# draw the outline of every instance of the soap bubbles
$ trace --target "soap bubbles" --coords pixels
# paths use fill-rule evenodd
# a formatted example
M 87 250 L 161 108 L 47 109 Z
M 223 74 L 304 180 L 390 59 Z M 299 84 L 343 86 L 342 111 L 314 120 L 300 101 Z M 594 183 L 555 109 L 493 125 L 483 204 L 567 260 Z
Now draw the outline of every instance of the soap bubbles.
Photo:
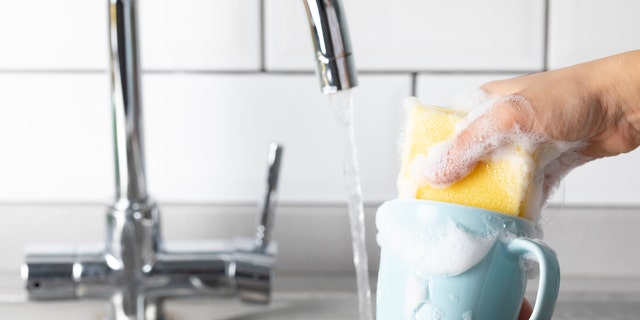
M 416 277 L 426 280 L 433 276 L 442 276 L 446 277 L 458 275 L 468 270 L 482 260 L 492 247 L 497 238 L 498 233 L 476 234 L 466 230 L 450 217 L 445 221 L 437 221 L 444 216 L 439 215 L 440 206 L 423 204 L 416 213 L 415 220 L 408 220 L 399 219 L 397 214 L 385 206 L 380 207 L 376 216 L 376 224 L 378 228 L 378 242 L 381 247 L 389 248 L 407 264 L 412 270 L 416 270 Z
M 578 152 L 585 144 L 581 141 L 558 141 L 546 136 L 525 130 L 512 122 L 512 115 L 533 115 L 532 107 L 524 97 L 513 95 L 498 99 L 490 97 L 482 89 L 476 89 L 457 96 L 446 108 L 453 110 L 460 110 L 468 113 L 457 125 L 452 137 L 430 147 L 423 158 L 417 157 L 423 179 L 435 187 L 446 187 L 453 181 L 465 177 L 478 161 L 494 161 L 505 160 L 515 163 L 523 159 L 523 154 L 528 154 L 533 161 L 520 167 L 525 168 L 521 174 L 529 176 L 528 188 L 522 200 L 525 206 L 523 217 L 535 222 L 546 223 L 556 214 L 564 201 L 564 187 L 560 182 L 571 170 L 589 160 Z M 548 201 L 555 193 L 553 205 L 547 208 Z

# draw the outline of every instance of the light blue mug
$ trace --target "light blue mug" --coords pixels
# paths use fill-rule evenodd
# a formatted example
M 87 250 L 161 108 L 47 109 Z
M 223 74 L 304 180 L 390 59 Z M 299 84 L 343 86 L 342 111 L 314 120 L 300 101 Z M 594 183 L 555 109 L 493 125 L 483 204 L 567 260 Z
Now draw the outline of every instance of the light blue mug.
M 447 203 L 423 200 L 394 200 L 384 203 L 378 210 L 376 218 L 381 255 L 377 292 L 377 320 L 427 320 L 513 320 L 518 318 L 528 279 L 539 273 L 540 278 L 536 301 L 531 319 L 542 320 L 551 318 L 558 295 L 560 276 L 559 265 L 554 251 L 538 240 L 541 236 L 541 231 L 535 223 L 524 219 L 478 208 Z

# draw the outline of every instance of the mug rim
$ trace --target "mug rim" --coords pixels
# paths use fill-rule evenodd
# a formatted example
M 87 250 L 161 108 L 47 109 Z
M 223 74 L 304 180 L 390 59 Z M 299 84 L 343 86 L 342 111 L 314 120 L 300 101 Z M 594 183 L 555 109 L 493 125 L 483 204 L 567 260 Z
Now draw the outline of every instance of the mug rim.
M 492 230 L 496 231 L 503 230 L 518 237 L 524 237 L 532 239 L 543 239 L 543 234 L 542 229 L 539 224 L 524 218 L 482 208 L 459 204 L 432 200 L 416 199 L 405 199 L 398 198 L 386 201 L 378 208 L 376 215 L 376 224 L 380 232 L 381 227 L 378 224 L 378 216 L 383 208 L 401 206 L 416 209 L 406 211 L 410 214 L 422 206 L 437 206 L 439 210 L 435 211 L 438 216 L 446 216 L 452 219 L 460 226 L 474 233 L 481 233 Z M 448 208 L 453 210 L 440 210 L 441 208 Z M 393 214 L 400 214 L 397 211 Z

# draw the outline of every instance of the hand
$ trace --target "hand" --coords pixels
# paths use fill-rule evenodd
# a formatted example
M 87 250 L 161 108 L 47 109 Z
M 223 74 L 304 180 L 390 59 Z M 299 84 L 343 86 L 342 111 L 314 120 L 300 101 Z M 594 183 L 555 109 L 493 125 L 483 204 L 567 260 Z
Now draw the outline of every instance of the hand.
M 523 301 L 519 317 L 518 319 L 521 320 L 529 320 L 532 314 L 533 310 L 532 306 L 530 304 L 527 300 L 526 297 Z
M 538 172 L 544 176 L 543 190 L 545 196 L 572 169 L 590 160 L 632 151 L 640 144 L 640 50 L 618 55 L 562 69 L 534 74 L 511 79 L 487 83 L 482 88 L 495 103 L 448 142 L 446 148 L 439 154 L 429 156 L 424 174 L 427 182 L 436 186 L 446 186 L 464 177 L 472 171 L 476 164 L 496 149 L 507 144 L 526 140 L 536 150 L 541 150 Z

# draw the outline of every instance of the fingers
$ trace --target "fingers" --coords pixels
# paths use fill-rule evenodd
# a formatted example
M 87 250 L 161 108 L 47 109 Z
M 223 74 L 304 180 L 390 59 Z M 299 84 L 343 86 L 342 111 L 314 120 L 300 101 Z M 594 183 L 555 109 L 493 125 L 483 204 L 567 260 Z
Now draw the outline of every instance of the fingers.
M 450 140 L 433 147 L 427 155 L 423 174 L 427 183 L 439 187 L 445 187 L 467 176 L 479 162 L 488 157 L 495 149 L 518 139 L 522 140 L 522 130 L 528 131 L 530 127 L 528 120 L 529 106 L 527 100 L 520 96 L 509 96 L 499 100 L 488 110 L 469 123 L 467 127 Z
M 542 73 L 537 73 L 501 80 L 492 81 L 484 84 L 480 87 L 490 95 L 496 97 L 503 97 L 511 95 L 521 91 L 525 89 L 545 75 L 543 71 Z
M 465 177 L 472 171 L 483 156 L 491 151 L 495 147 L 495 143 L 491 140 L 491 131 L 482 129 L 484 123 L 491 120 L 479 119 L 472 123 L 451 140 L 432 147 L 427 156 L 424 171 L 424 177 L 429 184 L 439 187 L 445 187 Z
M 531 305 L 527 300 L 526 297 L 523 301 L 519 317 L 518 319 L 521 320 L 529 320 L 532 314 L 533 310 L 532 306 Z

